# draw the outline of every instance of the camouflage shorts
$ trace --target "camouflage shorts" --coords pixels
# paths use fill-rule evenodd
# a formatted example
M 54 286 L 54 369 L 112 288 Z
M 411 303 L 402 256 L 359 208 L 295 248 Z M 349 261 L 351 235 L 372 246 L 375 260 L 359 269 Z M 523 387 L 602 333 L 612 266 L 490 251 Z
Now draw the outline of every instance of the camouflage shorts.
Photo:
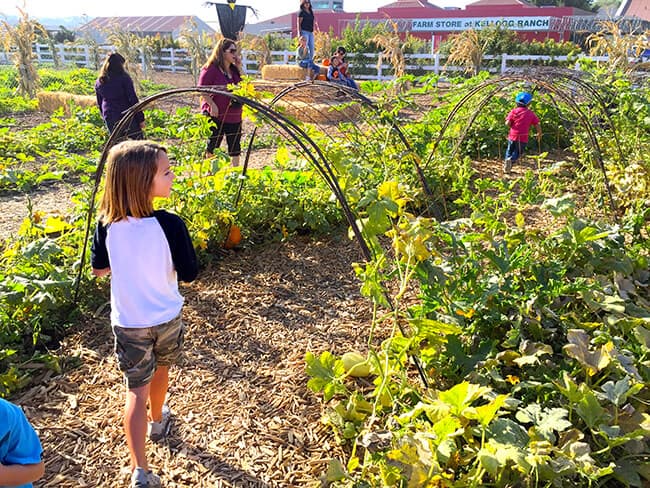
M 184 339 L 184 327 L 180 315 L 168 322 L 157 326 L 141 328 L 127 328 L 116 326 L 112 326 L 115 339 L 115 351 L 120 369 L 124 374 L 128 389 L 142 387 L 150 382 L 158 366 L 168 366 L 176 362 L 180 354 Z

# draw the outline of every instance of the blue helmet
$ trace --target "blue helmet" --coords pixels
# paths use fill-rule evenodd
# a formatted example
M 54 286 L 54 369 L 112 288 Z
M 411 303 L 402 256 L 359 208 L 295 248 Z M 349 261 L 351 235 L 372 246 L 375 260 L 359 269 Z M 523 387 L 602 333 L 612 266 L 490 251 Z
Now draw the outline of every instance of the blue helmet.
M 520 103 L 524 105 L 527 105 L 532 101 L 533 95 L 527 92 L 520 92 L 515 96 L 515 101 L 516 103 Z

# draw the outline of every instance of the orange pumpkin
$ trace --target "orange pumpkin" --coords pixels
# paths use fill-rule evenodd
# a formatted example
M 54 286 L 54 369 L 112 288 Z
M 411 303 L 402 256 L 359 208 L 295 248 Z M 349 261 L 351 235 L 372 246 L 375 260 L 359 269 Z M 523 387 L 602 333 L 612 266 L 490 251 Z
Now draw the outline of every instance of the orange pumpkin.
M 231 249 L 235 247 L 240 244 L 242 239 L 241 230 L 239 227 L 233 224 L 231 225 L 226 239 L 223 245 L 224 249 Z

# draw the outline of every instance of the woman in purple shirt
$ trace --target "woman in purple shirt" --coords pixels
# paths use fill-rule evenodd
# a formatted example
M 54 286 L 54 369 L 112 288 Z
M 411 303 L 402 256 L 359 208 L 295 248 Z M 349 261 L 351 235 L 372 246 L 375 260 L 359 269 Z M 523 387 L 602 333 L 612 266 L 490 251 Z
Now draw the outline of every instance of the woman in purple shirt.
M 224 95 L 207 95 L 201 97 L 201 111 L 212 120 L 211 135 L 207 146 L 206 157 L 212 157 L 215 148 L 220 146 L 225 134 L 228 150 L 233 167 L 239 165 L 242 116 L 242 104 Z M 228 85 L 237 84 L 241 81 L 240 67 L 241 62 L 237 54 L 237 47 L 235 41 L 224 38 L 215 47 L 201 71 L 198 82 L 198 86 L 205 86 L 214 87 L 221 90 L 227 90 Z
M 111 133 L 126 111 L 132 106 L 140 102 L 135 92 L 133 81 L 126 71 L 124 66 L 126 61 L 123 56 L 116 52 L 109 55 L 103 63 L 99 76 L 95 84 L 95 90 L 98 104 L 102 117 Z M 138 112 L 132 119 L 126 135 L 132 139 L 143 139 L 142 129 L 145 127 L 144 116 L 143 112 Z

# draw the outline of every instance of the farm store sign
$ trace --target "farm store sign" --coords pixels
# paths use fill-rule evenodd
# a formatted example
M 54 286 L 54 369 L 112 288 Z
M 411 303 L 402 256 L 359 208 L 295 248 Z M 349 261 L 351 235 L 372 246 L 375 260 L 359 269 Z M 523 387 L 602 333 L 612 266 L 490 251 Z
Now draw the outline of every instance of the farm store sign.
M 429 32 L 444 31 L 460 31 L 472 29 L 480 30 L 480 29 L 492 26 L 499 26 L 505 29 L 521 31 L 527 31 L 548 30 L 550 26 L 550 17 L 493 17 L 469 18 L 462 18 L 412 19 L 411 31 L 425 31 Z

